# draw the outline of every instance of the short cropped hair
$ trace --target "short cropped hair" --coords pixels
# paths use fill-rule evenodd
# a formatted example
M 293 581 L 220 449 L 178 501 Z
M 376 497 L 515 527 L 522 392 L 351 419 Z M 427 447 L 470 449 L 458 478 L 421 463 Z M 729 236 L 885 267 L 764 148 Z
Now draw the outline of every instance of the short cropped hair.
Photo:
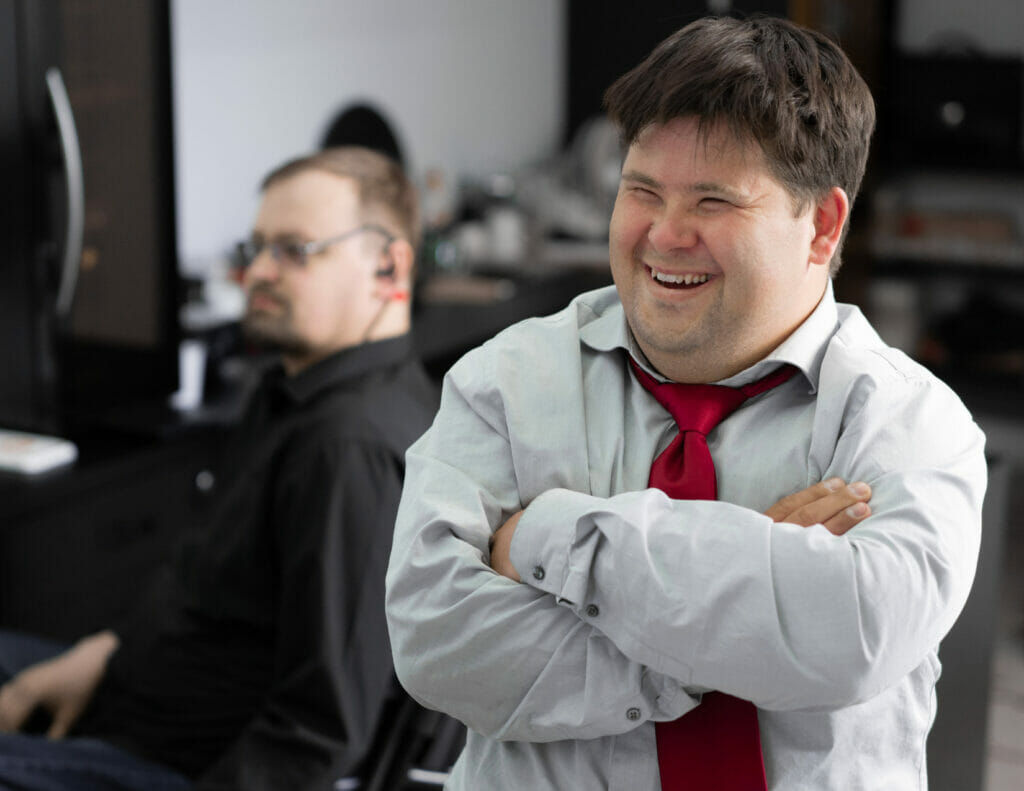
M 667 123 L 678 118 L 696 118 L 705 141 L 713 129 L 725 127 L 741 140 L 755 143 L 763 151 L 769 171 L 793 198 L 795 211 L 802 212 L 838 185 L 846 192 L 852 205 L 864 175 L 875 122 L 875 105 L 868 87 L 840 47 L 824 35 L 780 18 L 756 16 L 748 18 L 704 17 L 684 27 L 659 44 L 643 62 L 613 83 L 604 96 L 606 112 L 619 129 L 624 145 L 632 145 L 647 126 Z M 832 274 L 839 268 L 839 248 L 832 260 Z
M 304 172 L 319 171 L 352 180 L 356 184 L 360 215 L 364 221 L 377 223 L 388 229 L 397 237 L 405 239 L 418 251 L 420 236 L 417 190 L 396 160 L 370 149 L 357 146 L 340 146 L 324 149 L 310 155 L 289 161 L 270 172 L 264 179 L 260 189 L 264 191 L 274 184 Z

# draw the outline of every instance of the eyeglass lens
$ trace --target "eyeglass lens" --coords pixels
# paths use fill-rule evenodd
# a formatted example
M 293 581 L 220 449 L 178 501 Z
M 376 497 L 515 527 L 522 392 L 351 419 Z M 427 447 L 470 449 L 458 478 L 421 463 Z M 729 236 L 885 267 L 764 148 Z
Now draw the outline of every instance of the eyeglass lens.
M 244 267 L 250 266 L 257 257 L 266 249 L 274 260 L 280 264 L 296 267 L 304 267 L 306 255 L 302 245 L 294 242 L 280 241 L 266 241 L 259 239 L 250 239 L 239 243 L 237 251 L 238 263 Z

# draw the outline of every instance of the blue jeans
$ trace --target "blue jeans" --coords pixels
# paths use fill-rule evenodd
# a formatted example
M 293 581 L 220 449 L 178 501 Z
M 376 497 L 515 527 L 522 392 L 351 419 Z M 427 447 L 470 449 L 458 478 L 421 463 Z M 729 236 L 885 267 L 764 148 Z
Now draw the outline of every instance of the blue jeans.
M 193 785 L 187 778 L 168 768 L 145 761 L 102 741 L 84 737 L 73 737 L 54 741 L 39 735 L 19 733 L 2 733 L 0 737 L 0 791 L 188 791 Z M 0 630 L 0 684 L 23 668 L 60 653 L 66 646 L 23 634 Z

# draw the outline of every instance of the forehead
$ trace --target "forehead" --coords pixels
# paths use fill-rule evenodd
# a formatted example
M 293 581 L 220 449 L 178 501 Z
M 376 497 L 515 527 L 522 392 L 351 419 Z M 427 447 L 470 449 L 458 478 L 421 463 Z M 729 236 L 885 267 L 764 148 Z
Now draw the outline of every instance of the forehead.
M 264 190 L 253 228 L 266 235 L 290 233 L 315 237 L 322 234 L 334 234 L 354 225 L 358 218 L 358 196 L 356 184 L 353 180 L 325 172 L 309 170 L 301 172 L 271 184 Z
M 696 118 L 680 118 L 661 124 L 653 124 L 642 131 L 627 152 L 623 170 L 633 169 L 668 185 L 687 185 L 698 182 L 727 183 L 735 189 L 752 188 L 766 181 L 775 182 L 768 169 L 761 149 L 754 142 L 738 138 L 722 125 L 701 128 Z

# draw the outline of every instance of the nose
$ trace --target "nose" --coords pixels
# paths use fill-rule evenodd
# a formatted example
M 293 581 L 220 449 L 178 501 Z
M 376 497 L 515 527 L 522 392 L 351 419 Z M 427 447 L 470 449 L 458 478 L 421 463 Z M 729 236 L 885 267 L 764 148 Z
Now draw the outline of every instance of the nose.
M 280 265 L 272 254 L 269 246 L 264 246 L 244 270 L 244 280 L 248 282 L 256 280 L 276 280 L 280 274 Z
M 666 212 L 654 218 L 648 229 L 647 238 L 654 252 L 660 255 L 668 255 L 675 251 L 691 249 L 698 244 L 699 236 L 693 219 L 682 212 L 672 213 Z

